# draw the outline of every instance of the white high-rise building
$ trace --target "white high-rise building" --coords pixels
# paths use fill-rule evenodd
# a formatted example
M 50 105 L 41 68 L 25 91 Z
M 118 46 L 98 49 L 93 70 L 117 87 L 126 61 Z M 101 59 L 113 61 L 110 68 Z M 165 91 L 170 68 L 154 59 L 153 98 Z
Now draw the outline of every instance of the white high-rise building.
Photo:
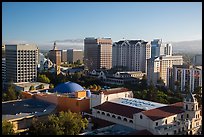
M 167 82 L 167 68 L 172 67 L 174 65 L 183 65 L 183 60 L 182 56 L 172 56 L 164 55 L 156 58 L 152 58 L 148 60 L 148 62 L 147 69 L 148 69 L 147 73 L 148 83 L 149 83 L 149 85 L 152 80 L 153 84 L 156 84 L 157 83 L 157 79 L 158 80 L 161 78 L 164 82 L 166 86 Z
M 168 67 L 167 74 L 167 86 L 175 91 L 176 91 L 178 87 L 180 91 L 185 91 L 185 88 L 188 87 L 188 90 L 193 93 L 195 88 L 200 86 L 201 88 L 202 86 L 202 70 L 198 68 L 192 66 L 182 65 L 174 65 L 173 67 L 169 68 Z M 175 84 L 176 83 L 178 84 Z
M 15 83 L 20 82 L 31 82 L 36 81 L 37 77 L 37 73 L 38 57 L 38 51 L 39 51 L 38 47 L 34 44 L 17 44 L 15 45 L 6 45 L 6 80 L 7 82 L 11 82 L 11 81 Z
M 146 68 L 147 62 L 146 62 L 151 56 L 151 44 L 145 41 L 141 40 L 124 40 L 117 42 L 113 43 L 112 54 L 112 63 L 113 67 L 124 67 L 129 71 L 141 71 L 146 73 Z
M 172 46 L 169 42 L 168 44 L 165 44 L 164 51 L 164 55 L 167 55 L 172 56 Z

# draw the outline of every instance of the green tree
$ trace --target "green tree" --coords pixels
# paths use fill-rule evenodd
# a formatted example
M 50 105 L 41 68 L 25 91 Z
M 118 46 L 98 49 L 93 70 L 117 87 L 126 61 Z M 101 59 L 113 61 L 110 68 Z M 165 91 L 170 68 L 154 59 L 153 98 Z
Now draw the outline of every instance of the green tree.
M 46 75 L 42 74 L 43 75 L 39 74 L 38 77 L 38 81 L 41 82 L 46 83 L 50 83 L 50 80 Z
M 54 86 L 55 85 L 51 84 L 50 83 L 49 88 L 53 89 L 51 88 L 54 88 Z
M 44 135 L 48 133 L 46 133 L 47 131 L 46 124 L 42 122 L 40 122 L 37 118 L 33 118 L 31 124 L 31 126 L 29 128 L 29 134 L 32 135 Z
M 11 84 L 8 88 L 7 93 L 6 91 L 7 96 L 7 100 L 13 100 L 17 99 L 16 92 L 15 91 L 15 87 L 12 85 Z
M 68 112 L 64 112 L 62 111 L 57 115 L 53 114 L 49 116 L 48 117 L 48 121 L 42 122 L 40 122 L 36 119 L 33 120 L 30 129 L 30 134 L 35 135 L 77 135 L 88 126 L 88 121 L 86 118 L 82 118 L 82 116 L 78 113 L 73 113 L 69 111 Z
M 40 89 L 44 89 L 44 85 L 42 84 L 40 84 L 39 87 Z
M 34 86 L 32 84 L 29 89 L 29 91 L 35 90 Z
M 13 124 L 5 120 L 3 120 L 2 123 L 2 135 L 14 135 L 15 133 L 13 129 Z
M 8 99 L 8 98 L 7 94 L 2 92 L 2 101 L 7 101 Z

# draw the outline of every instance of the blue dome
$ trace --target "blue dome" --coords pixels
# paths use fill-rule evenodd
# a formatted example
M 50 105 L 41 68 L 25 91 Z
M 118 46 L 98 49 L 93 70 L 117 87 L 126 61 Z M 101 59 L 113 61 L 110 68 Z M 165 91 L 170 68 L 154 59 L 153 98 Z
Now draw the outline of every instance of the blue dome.
M 60 93 L 71 93 L 84 90 L 84 88 L 78 84 L 73 82 L 66 82 L 58 85 L 54 88 L 54 92 L 58 91 L 56 92 Z

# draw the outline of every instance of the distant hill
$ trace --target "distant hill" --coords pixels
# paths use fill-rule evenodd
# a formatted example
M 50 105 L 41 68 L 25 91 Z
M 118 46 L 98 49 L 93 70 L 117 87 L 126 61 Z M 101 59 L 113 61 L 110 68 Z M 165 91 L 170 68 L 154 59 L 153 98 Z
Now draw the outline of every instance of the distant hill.
M 173 42 L 169 42 L 172 43 L 173 49 L 173 53 L 202 53 L 202 40 L 192 40 L 194 41 L 189 41 Z

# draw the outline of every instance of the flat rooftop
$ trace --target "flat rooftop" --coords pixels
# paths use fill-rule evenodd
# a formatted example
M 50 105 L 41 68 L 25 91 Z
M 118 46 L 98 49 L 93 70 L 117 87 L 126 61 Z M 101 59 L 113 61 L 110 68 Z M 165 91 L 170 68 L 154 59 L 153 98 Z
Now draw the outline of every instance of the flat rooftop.
M 163 104 L 155 102 L 144 100 L 135 98 L 131 98 L 125 97 L 127 98 L 119 98 L 109 101 L 111 102 L 124 105 L 132 107 L 141 109 L 145 110 L 149 110 L 165 106 L 168 106 L 165 104 Z
M 5 102 L 2 102 L 2 119 L 5 119 L 10 120 L 24 117 L 29 116 L 37 116 L 51 113 L 56 107 L 56 105 L 46 102 L 36 99 L 25 99 L 23 100 L 17 100 Z
M 134 129 L 132 129 L 132 128 L 117 124 L 116 124 L 114 125 L 113 125 L 106 127 L 94 130 L 90 132 L 83 133 L 80 135 L 127 135 L 127 134 L 132 132 L 136 130 Z
M 21 87 L 29 87 L 33 85 L 34 86 L 42 84 L 46 84 L 48 83 L 36 82 L 21 82 L 19 83 L 14 83 L 14 85 Z

